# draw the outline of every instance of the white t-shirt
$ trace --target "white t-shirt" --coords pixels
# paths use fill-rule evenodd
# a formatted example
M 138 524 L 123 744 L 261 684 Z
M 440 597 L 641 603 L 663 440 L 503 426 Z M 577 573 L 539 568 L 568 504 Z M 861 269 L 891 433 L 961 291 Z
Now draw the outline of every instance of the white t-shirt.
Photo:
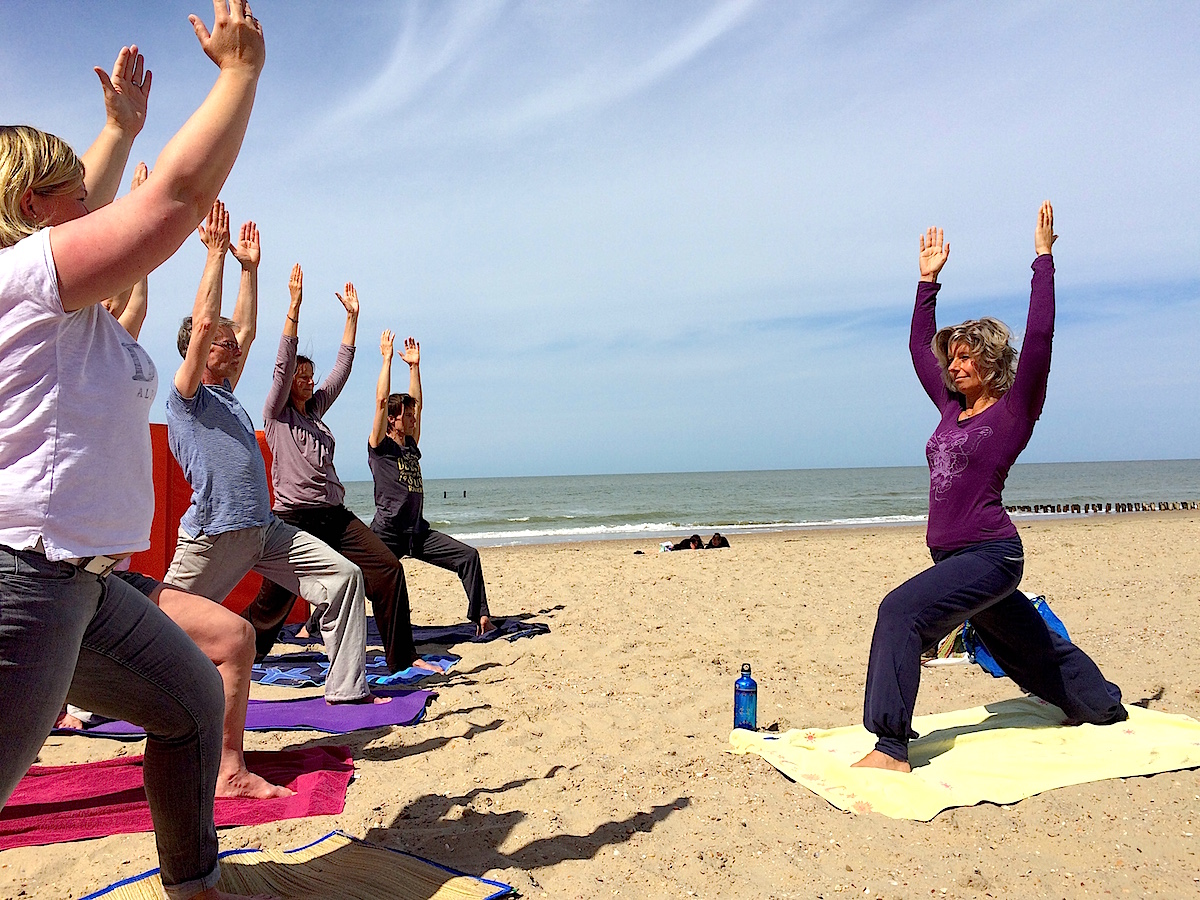
M 157 371 L 148 355 L 100 303 L 69 314 L 62 308 L 48 230 L 44 229 L 8 248 L 0 249 L 0 542 L 16 549 L 32 549 L 41 540 L 49 560 L 138 551 L 148 548 L 154 505 L 149 413 L 157 388 Z

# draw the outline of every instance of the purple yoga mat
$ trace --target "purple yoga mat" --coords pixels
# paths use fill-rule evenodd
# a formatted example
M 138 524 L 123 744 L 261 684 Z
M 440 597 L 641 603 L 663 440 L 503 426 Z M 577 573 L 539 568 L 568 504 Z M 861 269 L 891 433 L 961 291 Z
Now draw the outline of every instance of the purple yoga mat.
M 341 734 L 357 730 L 417 723 L 424 717 L 426 704 L 436 693 L 427 690 L 407 691 L 391 691 L 379 688 L 376 693 L 393 698 L 386 704 L 348 704 L 328 705 L 322 696 L 292 700 L 249 701 L 246 730 L 262 731 L 275 730 L 307 730 Z M 82 731 L 71 729 L 56 729 L 57 733 L 117 737 L 142 737 L 146 733 L 139 727 L 120 720 L 94 726 Z

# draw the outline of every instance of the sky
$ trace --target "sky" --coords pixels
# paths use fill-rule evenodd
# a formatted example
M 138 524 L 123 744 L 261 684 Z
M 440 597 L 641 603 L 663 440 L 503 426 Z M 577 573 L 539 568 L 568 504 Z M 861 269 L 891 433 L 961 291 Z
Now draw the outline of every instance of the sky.
M 993 314 L 1023 332 L 1037 209 L 1044 198 L 1055 203 L 1057 320 L 1048 402 L 1022 462 L 1200 457 L 1200 165 L 1200 6 L 1191 3 L 679 2 L 360 2 L 339 4 L 260 0 L 252 5 L 266 32 L 267 60 L 243 150 L 222 194 L 235 224 L 254 218 L 263 236 L 258 335 L 237 393 L 258 423 L 286 311 L 288 274 L 295 261 L 306 271 L 299 343 L 323 376 L 334 362 L 345 316 L 333 292 L 353 280 L 362 301 L 354 374 L 325 419 L 340 444 L 335 463 L 343 480 L 369 479 L 365 453 L 384 327 L 420 340 L 425 407 L 421 443 L 426 477 L 450 477 L 918 465 L 938 415 L 918 385 L 906 350 L 921 232 L 939 224 L 953 248 L 941 278 L 940 323 Z M 0 61 L 6 73 L 0 121 L 28 123 L 64 137 L 81 153 L 103 125 L 102 95 L 92 65 L 110 68 L 121 44 L 137 42 L 154 74 L 149 118 L 130 159 L 150 162 L 210 89 L 217 70 L 200 50 L 186 15 L 213 16 L 205 0 L 144 4 L 7 0 L 0 10 Z M 161 370 L 153 420 L 164 421 L 165 384 L 179 363 L 174 334 L 193 302 L 205 251 L 194 237 L 150 277 L 150 313 L 141 339 Z M 236 262 L 226 268 L 227 313 L 237 290 Z M 395 390 L 408 381 L 398 361 Z

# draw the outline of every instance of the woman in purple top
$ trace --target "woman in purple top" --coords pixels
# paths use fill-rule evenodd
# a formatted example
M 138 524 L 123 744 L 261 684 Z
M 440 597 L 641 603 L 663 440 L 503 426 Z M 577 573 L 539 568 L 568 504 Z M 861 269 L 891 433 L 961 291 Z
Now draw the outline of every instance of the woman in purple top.
M 435 671 L 437 667 L 417 656 L 412 635 L 407 589 L 401 562 L 363 522 L 344 505 L 345 490 L 332 464 L 336 441 L 321 417 L 339 396 L 349 376 L 354 356 L 359 302 L 353 283 L 345 283 L 344 293 L 336 295 L 347 312 L 343 337 L 334 368 L 315 391 L 313 360 L 297 354 L 299 317 L 303 296 L 303 272 L 296 263 L 289 279 L 290 303 L 264 412 L 264 432 L 273 456 L 271 474 L 275 496 L 273 511 L 278 517 L 328 544 L 362 570 L 367 591 L 383 641 L 387 665 L 392 673 L 414 666 Z M 269 652 L 296 599 L 290 592 L 265 580 L 259 594 L 243 614 L 255 626 L 258 657 Z
M 1053 211 L 1046 201 L 1038 214 L 1030 307 L 1019 364 L 1006 325 L 990 317 L 936 330 L 937 277 L 950 254 L 940 229 L 930 228 L 920 241 L 920 278 L 910 336 L 910 352 L 920 382 L 942 416 L 926 448 L 931 475 L 927 541 L 935 564 L 895 589 L 881 603 L 872 642 L 864 703 L 864 726 L 878 738 L 875 749 L 854 765 L 909 772 L 908 741 L 919 736 L 910 728 L 920 677 L 920 655 L 969 617 L 980 638 L 1007 674 L 1023 689 L 1063 709 L 1069 723 L 1109 724 L 1127 718 L 1118 687 L 1106 681 L 1093 661 L 1072 643 L 1050 631 L 1030 601 L 1017 588 L 1023 572 L 1023 546 L 1000 496 L 1010 468 L 1028 442 L 1043 406 L 1049 371 L 1054 318 Z

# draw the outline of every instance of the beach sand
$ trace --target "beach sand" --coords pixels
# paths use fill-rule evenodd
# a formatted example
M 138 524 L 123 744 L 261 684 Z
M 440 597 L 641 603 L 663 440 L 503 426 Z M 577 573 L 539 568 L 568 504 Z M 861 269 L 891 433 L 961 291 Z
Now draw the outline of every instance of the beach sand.
M 844 813 L 779 774 L 760 758 L 727 753 L 734 681 L 742 662 L 751 662 L 759 684 L 759 727 L 827 727 L 859 723 L 868 648 L 877 604 L 890 588 L 928 564 L 921 528 L 895 527 L 734 536 L 729 550 L 659 554 L 657 540 L 546 545 L 482 550 L 492 609 L 499 615 L 529 614 L 551 626 L 550 634 L 512 642 L 458 645 L 461 661 L 450 675 L 425 681 L 440 692 L 420 725 L 340 737 L 287 733 L 247 735 L 248 749 L 349 743 L 359 768 L 342 815 L 221 831 L 222 848 L 301 846 L 335 828 L 515 886 L 523 897 L 1055 897 L 1175 897 L 1200 895 L 1200 772 L 1192 770 L 1068 787 L 1004 807 L 989 804 L 946 811 L 927 824 Z M 1126 703 L 1153 696 L 1152 708 L 1200 718 L 1200 514 L 1183 512 L 1020 523 L 1027 555 L 1024 589 L 1045 594 L 1076 640 L 1124 691 Z M 0 852 L 0 897 L 76 897 L 156 864 L 149 834 Z M 917 713 L 948 711 L 1020 695 L 1014 685 L 971 666 L 925 670 Z M 447 624 L 464 615 L 465 599 L 454 576 L 415 562 L 407 565 L 415 622 Z M 52 736 L 39 761 L 57 765 L 140 752 L 140 744 Z M 300 692 L 255 687 L 253 697 L 297 696 Z

